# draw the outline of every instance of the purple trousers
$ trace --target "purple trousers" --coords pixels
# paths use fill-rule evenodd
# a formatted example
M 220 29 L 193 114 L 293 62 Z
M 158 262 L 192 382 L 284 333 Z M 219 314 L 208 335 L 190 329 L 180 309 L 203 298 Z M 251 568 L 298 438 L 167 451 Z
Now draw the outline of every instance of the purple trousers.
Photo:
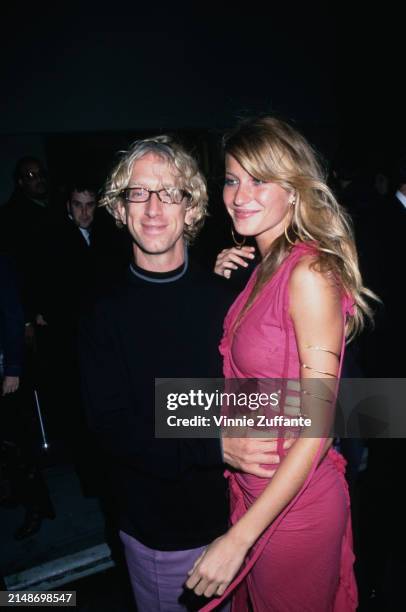
M 188 577 L 187 573 L 205 547 L 176 551 L 160 551 L 149 548 L 131 536 L 120 530 L 120 538 L 124 546 L 125 555 L 138 612 L 185 612 L 191 610 L 199 610 L 208 602 L 207 598 L 196 597 L 192 592 L 184 588 L 184 584 Z M 227 603 L 219 608 L 219 612 L 228 612 L 231 606 Z

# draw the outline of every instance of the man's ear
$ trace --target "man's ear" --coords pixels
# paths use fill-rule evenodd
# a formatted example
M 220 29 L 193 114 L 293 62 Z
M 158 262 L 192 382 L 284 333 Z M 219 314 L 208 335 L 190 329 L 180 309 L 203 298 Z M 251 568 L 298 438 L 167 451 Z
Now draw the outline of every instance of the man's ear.
M 185 219 L 185 224 L 189 225 L 193 223 L 195 221 L 197 214 L 197 207 L 186 208 Z
M 66 203 L 66 208 L 69 214 L 71 214 L 71 207 L 70 200 L 67 200 Z

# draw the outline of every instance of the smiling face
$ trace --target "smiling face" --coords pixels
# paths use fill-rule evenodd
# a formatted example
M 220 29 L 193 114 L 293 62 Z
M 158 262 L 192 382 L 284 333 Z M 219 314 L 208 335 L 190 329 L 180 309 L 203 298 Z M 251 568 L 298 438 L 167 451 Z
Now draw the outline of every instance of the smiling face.
M 187 210 L 187 201 L 185 197 L 181 203 L 166 204 L 161 202 L 157 194 L 152 192 L 148 201 L 139 203 L 133 202 L 121 203 L 118 210 L 121 221 L 126 224 L 133 239 L 133 248 L 135 260 L 138 265 L 147 269 L 157 269 L 170 271 L 183 263 L 184 255 L 184 242 L 183 235 L 185 223 L 190 223 L 193 214 L 192 210 Z M 144 187 L 151 190 L 158 190 L 179 187 L 177 183 L 177 175 L 173 168 L 167 161 L 152 153 L 148 153 L 141 158 L 134 162 L 129 183 L 131 187 L 135 186 Z
M 226 208 L 232 219 L 236 231 L 243 236 L 255 236 L 261 254 L 265 252 L 276 238 L 284 232 L 285 225 L 289 219 L 291 204 L 293 200 L 293 193 L 284 189 L 277 183 L 260 181 L 248 173 L 233 156 L 226 154 L 226 174 L 223 197 Z

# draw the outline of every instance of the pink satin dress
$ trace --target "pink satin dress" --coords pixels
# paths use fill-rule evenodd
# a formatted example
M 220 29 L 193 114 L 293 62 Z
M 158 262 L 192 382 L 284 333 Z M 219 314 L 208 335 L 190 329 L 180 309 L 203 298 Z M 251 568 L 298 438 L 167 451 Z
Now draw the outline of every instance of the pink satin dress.
M 357 609 L 357 590 L 353 570 L 354 556 L 352 548 L 352 535 L 349 494 L 345 476 L 345 459 L 332 448 L 318 466 L 323 445 L 322 441 L 309 475 L 300 491 L 257 542 L 251 551 L 243 569 L 227 590 L 223 598 L 204 607 L 205 612 L 214 609 L 228 594 L 233 593 L 232 612 L 246 612 L 252 608 L 255 612 L 349 612 Z M 297 244 L 269 282 L 263 289 L 252 307 L 244 317 L 236 332 L 232 331 L 233 325 L 247 299 L 255 280 L 255 273 L 229 310 L 220 349 L 224 359 L 224 377 L 229 378 L 300 378 L 300 366 L 293 324 L 288 312 L 289 304 L 288 282 L 293 268 L 303 256 L 314 253 L 315 247 L 309 244 Z M 247 510 L 268 484 L 267 480 L 243 473 L 226 472 L 229 482 L 231 506 L 231 522 L 235 523 Z M 352 311 L 350 299 L 343 294 L 342 303 L 343 318 Z M 284 455 L 283 440 L 278 440 L 278 449 L 281 459 Z

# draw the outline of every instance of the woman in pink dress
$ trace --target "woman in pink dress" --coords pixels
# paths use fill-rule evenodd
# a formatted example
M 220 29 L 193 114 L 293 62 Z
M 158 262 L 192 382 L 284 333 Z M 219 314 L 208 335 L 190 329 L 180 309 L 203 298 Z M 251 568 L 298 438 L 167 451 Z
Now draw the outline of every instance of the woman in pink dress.
M 374 296 L 362 283 L 354 244 L 348 220 L 326 184 L 312 148 L 298 132 L 282 121 L 269 117 L 244 122 L 225 140 L 226 176 L 223 197 L 235 229 L 242 236 L 254 236 L 262 259 L 227 315 L 221 349 L 224 359 L 225 378 L 294 379 L 300 382 L 300 413 L 317 419 L 333 410 L 346 338 L 354 336 L 362 327 L 364 317 L 371 314 L 366 298 Z M 288 453 L 284 452 L 282 439 L 278 439 L 279 467 L 268 480 L 239 472 L 228 473 L 231 497 L 231 529 L 208 547 L 190 571 L 187 586 L 200 595 L 218 595 L 219 599 L 207 605 L 204 610 L 214 609 L 232 592 L 233 612 L 255 611 L 294 612 L 349 612 L 357 608 L 357 591 L 353 571 L 352 534 L 348 491 L 344 476 L 345 461 L 331 446 L 331 438 L 299 435 Z M 281 405 L 289 405 L 289 397 L 284 396 Z

